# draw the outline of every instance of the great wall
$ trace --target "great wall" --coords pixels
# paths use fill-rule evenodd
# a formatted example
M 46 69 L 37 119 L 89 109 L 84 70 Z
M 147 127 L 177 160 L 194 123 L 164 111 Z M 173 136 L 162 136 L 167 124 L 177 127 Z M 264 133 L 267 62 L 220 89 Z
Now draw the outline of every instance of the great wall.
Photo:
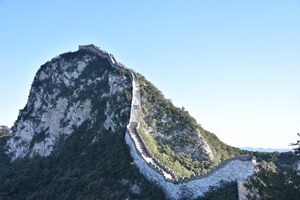
M 78 48 L 90 51 L 104 58 L 107 58 L 113 67 L 124 69 L 130 76 L 133 88 L 132 93 L 132 100 L 129 124 L 127 126 L 127 130 L 125 136 L 125 140 L 130 148 L 130 153 L 140 171 L 149 181 L 153 182 L 164 190 L 167 198 L 176 200 L 181 198 L 194 199 L 202 195 L 209 190 L 210 186 L 220 186 L 222 181 L 237 181 L 238 183 L 239 200 L 244 200 L 246 191 L 241 185 L 243 181 L 247 180 L 247 178 L 253 174 L 254 167 L 252 156 L 248 155 L 239 156 L 226 160 L 207 173 L 205 174 L 198 174 L 183 178 L 177 178 L 174 172 L 168 167 L 154 157 L 145 144 L 144 140 L 140 135 L 138 130 L 140 122 L 141 103 L 140 98 L 140 93 L 137 76 L 134 72 L 123 65 L 117 62 L 113 55 L 107 53 L 94 45 L 83 45 Z

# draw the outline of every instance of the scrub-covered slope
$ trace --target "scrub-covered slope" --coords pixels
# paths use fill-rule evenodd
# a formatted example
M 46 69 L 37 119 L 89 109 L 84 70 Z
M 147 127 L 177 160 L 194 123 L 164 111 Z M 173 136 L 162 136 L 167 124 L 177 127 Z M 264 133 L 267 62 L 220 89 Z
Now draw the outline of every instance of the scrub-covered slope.
M 18 118 L 13 126 L 11 135 L 1 139 L 0 190 L 0 199 L 123 199 L 127 198 L 132 199 L 139 197 L 143 199 L 163 199 L 163 193 L 155 186 L 147 181 L 139 172 L 130 156 L 128 148 L 124 140 L 126 129 L 130 116 L 131 94 L 132 87 L 130 77 L 123 69 L 113 67 L 108 60 L 92 52 L 82 49 L 76 52 L 63 54 L 41 66 L 34 79 L 26 106 L 20 112 Z
M 21 158 L 27 156 L 32 157 L 35 153 L 46 157 L 54 150 L 57 140 L 69 137 L 75 129 L 80 127 L 85 121 L 96 134 L 90 140 L 94 142 L 103 131 L 113 131 L 123 135 L 128 121 L 130 112 L 131 90 L 131 81 L 125 72 L 117 68 L 113 68 L 107 60 L 90 52 L 83 50 L 76 51 L 78 52 L 64 54 L 57 58 L 43 65 L 36 75 L 31 89 L 27 104 L 21 112 L 12 130 L 12 136 L 8 143 L 8 152 L 12 155 L 12 159 Z
M 0 199 L 127 199 L 163 199 L 163 193 L 159 188 L 145 179 L 140 173 L 131 157 L 124 138 L 126 131 L 126 126 L 129 122 L 132 96 L 132 81 L 131 73 L 118 65 L 111 64 L 116 62 L 113 56 L 92 45 L 88 45 L 75 52 L 62 54 L 41 66 L 34 79 L 26 106 L 21 110 L 9 136 L 1 136 L 0 160 Z M 139 131 L 147 146 L 155 156 L 175 172 L 178 177 L 188 176 L 194 173 L 206 172 L 222 161 L 233 156 L 238 153 L 238 149 L 229 146 L 220 141 L 215 135 L 201 128 L 187 111 L 174 106 L 170 100 L 166 100 L 160 91 L 143 77 L 139 75 L 138 80 L 141 97 L 141 114 Z
M 216 135 L 205 130 L 197 124 L 196 120 L 183 108 L 178 108 L 174 106 L 170 100 L 165 99 L 161 91 L 158 90 L 155 86 L 140 75 L 139 80 L 141 91 L 142 118 L 139 130 L 147 145 L 156 157 L 168 166 L 179 176 L 188 176 L 194 173 L 206 172 L 219 163 L 240 153 L 239 149 L 229 146 L 219 140 Z

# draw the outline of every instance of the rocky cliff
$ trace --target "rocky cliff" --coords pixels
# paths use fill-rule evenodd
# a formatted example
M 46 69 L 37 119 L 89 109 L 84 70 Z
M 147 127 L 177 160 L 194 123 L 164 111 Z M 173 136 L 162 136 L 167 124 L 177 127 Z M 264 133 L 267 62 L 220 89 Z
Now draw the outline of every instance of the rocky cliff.
M 148 199 L 164 199 L 163 192 L 155 184 L 151 183 L 140 174 L 130 155 L 129 149 L 125 142 L 124 138 L 126 131 L 126 126 L 129 122 L 132 96 L 132 85 L 131 74 L 109 54 L 93 45 L 81 46 L 78 51 L 62 54 L 41 66 L 33 81 L 26 106 L 21 110 L 10 135 L 1 137 L 0 146 L 0 199 L 8 200 L 15 199 L 115 199 L 135 198 Z
M 223 143 L 213 134 L 201 128 L 194 119 L 183 109 L 175 107 L 170 100 L 166 100 L 160 91 L 142 76 L 137 74 L 117 62 L 113 56 L 93 45 L 81 46 L 78 51 L 62 54 L 41 66 L 34 79 L 26 106 L 21 110 L 9 136 L 4 149 L 0 151 L 1 160 L 10 160 L 11 163 L 3 162 L 0 172 L 0 179 L 3 183 L 0 187 L 0 198 L 8 199 L 16 194 L 14 199 L 19 199 L 24 196 L 29 199 L 53 198 L 54 192 L 59 199 L 119 199 L 126 196 L 147 199 L 162 199 L 162 191 L 156 185 L 163 189 L 168 198 L 195 198 L 204 194 L 210 184 L 218 187 L 220 180 L 230 181 L 237 178 L 243 179 L 251 173 L 252 160 L 236 158 L 214 169 L 208 174 L 204 174 L 221 162 L 236 155 L 238 150 Z M 21 182 L 18 175 L 10 175 L 18 172 L 22 177 Z M 237 171 L 231 165 L 241 166 Z M 197 189 L 199 184 L 203 185 L 202 189 Z M 17 182 L 21 187 L 13 187 Z M 47 193 L 41 191 L 46 187 Z M 144 177 L 155 184 L 149 183 Z M 9 178 L 4 174 L 10 174 Z
M 19 116 L 12 129 L 11 137 L 7 143 L 8 151 L 13 160 L 27 156 L 31 157 L 36 154 L 43 156 L 49 156 L 54 149 L 57 142 L 70 136 L 76 127 L 77 129 L 82 123 L 87 122 L 89 127 L 97 127 L 99 136 L 104 129 L 124 134 L 124 129 L 129 121 L 129 117 L 131 94 L 131 83 L 130 79 L 125 71 L 117 68 L 112 67 L 108 60 L 102 58 L 96 54 L 86 50 L 80 50 L 74 53 L 63 54 L 42 66 L 35 76 L 28 99 L 28 102 L 24 109 L 20 111 Z M 102 124 L 94 124 L 99 121 L 100 120 Z M 97 134 L 94 138 L 97 139 Z
M 113 67 L 116 62 L 113 56 L 92 46 L 81 46 L 78 52 L 63 54 L 42 66 L 35 76 L 25 108 L 20 111 L 18 119 L 12 129 L 11 137 L 7 144 L 8 152 L 13 160 L 27 156 L 31 157 L 35 154 L 48 157 L 54 149 L 57 141 L 70 136 L 74 130 L 86 121 L 92 128 L 99 117 L 104 120 L 99 129 L 99 133 L 104 129 L 119 132 L 125 128 L 129 119 L 130 104 L 132 87 L 129 73 L 120 67 Z M 170 150 L 175 160 L 179 161 L 180 165 L 189 165 L 190 163 L 180 161 L 185 160 L 190 161 L 200 161 L 195 167 L 184 167 L 189 169 L 193 168 L 195 172 L 200 172 L 200 167 L 204 170 L 213 165 L 214 157 L 218 157 L 218 153 L 214 154 L 196 124 L 195 120 L 184 111 L 177 108 L 170 102 L 166 102 L 154 86 L 140 75 L 139 82 L 141 90 L 142 118 L 142 126 L 146 134 L 150 133 L 158 144 L 161 153 L 164 149 Z M 193 172 L 181 172 L 179 176 L 189 175 Z M 207 161 L 205 165 L 201 165 L 201 161 Z M 154 152 L 158 150 L 151 147 Z

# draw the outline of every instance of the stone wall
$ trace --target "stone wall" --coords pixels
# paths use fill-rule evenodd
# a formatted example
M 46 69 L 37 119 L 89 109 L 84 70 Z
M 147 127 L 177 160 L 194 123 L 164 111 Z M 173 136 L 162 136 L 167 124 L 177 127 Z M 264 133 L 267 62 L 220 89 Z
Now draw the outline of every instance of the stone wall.
M 208 191 L 210 186 L 220 186 L 220 180 L 229 181 L 244 180 L 253 173 L 253 164 L 252 159 L 246 159 L 244 160 L 237 157 L 228 161 L 221 166 L 211 171 L 210 173 L 198 176 L 188 179 L 181 179 L 168 181 L 164 179 L 159 170 L 160 169 L 154 169 L 148 166 L 148 163 L 140 156 L 132 139 L 131 139 L 129 131 L 127 131 L 125 137 L 126 142 L 130 148 L 130 153 L 133 159 L 133 160 L 137 161 L 136 165 L 141 173 L 150 181 L 156 183 L 159 187 L 163 189 L 168 199 L 182 199 L 180 198 L 194 199 L 204 194 L 204 192 Z
M 247 155 L 243 156 L 237 156 L 231 159 L 226 160 L 210 171 L 206 174 L 198 174 L 183 178 L 178 179 L 173 171 L 156 158 L 154 156 L 147 147 L 144 141 L 138 131 L 140 120 L 140 113 L 141 109 L 140 100 L 140 94 L 137 77 L 135 73 L 121 64 L 117 63 L 114 57 L 94 45 L 88 45 L 86 46 L 79 46 L 79 49 L 83 49 L 88 50 L 108 59 L 112 66 L 124 69 L 131 77 L 133 87 L 132 96 L 132 101 L 130 119 L 125 136 L 125 140 L 130 148 L 130 153 L 132 157 L 137 163 L 136 165 L 141 173 L 150 181 L 155 183 L 163 189 L 168 199 L 179 199 L 184 198 L 193 199 L 203 195 L 207 191 L 209 190 L 210 186 L 220 186 L 220 181 L 244 181 L 253 174 L 253 163 L 252 156 Z M 145 157 L 149 157 L 151 161 L 146 161 Z M 140 151 L 142 147 L 144 151 Z M 171 176 L 166 176 L 167 173 Z M 134 139 L 135 135 L 137 138 Z
M 106 52 L 107 51 L 102 50 L 98 47 L 92 44 L 88 45 L 79 45 L 79 50 L 83 49 L 94 53 L 102 57 L 102 58 L 106 58 L 110 63 L 113 67 L 118 67 L 116 68 L 124 69 L 131 79 L 133 82 L 133 75 L 131 71 L 125 66 L 120 63 L 117 62 L 113 55 Z

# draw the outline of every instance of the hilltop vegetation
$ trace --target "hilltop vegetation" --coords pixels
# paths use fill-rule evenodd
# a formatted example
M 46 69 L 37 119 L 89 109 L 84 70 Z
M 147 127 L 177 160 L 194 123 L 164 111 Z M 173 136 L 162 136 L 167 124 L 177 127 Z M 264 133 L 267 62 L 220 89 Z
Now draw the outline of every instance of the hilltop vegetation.
M 13 128 L 12 135 L 1 137 L 0 160 L 0 199 L 7 200 L 55 199 L 70 200 L 78 199 L 82 200 L 105 199 L 164 199 L 164 195 L 161 189 L 149 182 L 140 174 L 129 153 L 129 149 L 125 142 L 124 137 L 130 114 L 131 96 L 131 82 L 124 71 L 111 67 L 107 60 L 87 51 L 81 50 L 74 53 L 66 53 L 42 66 L 38 72 L 32 85 L 32 89 L 27 104 L 21 111 Z M 8 138 L 18 142 L 16 147 L 24 145 L 24 141 L 15 133 L 23 128 L 24 123 L 31 125 L 29 130 L 43 130 L 35 131 L 31 141 L 29 141 L 29 148 L 24 157 L 19 157 L 11 163 L 11 158 L 5 152 L 10 146 L 4 147 Z M 67 99 L 66 108 L 62 118 L 57 122 L 58 131 L 73 128 L 71 134 L 62 134 L 62 131 L 56 134 L 42 119 L 52 107 L 52 116 L 46 120 L 52 121 L 62 109 L 55 109 L 59 104 L 57 99 Z M 50 155 L 45 158 L 36 153 L 30 158 L 30 152 L 34 145 L 45 143 L 46 137 L 57 135 L 56 142 Z M 73 107 L 87 101 L 91 102 L 90 116 L 78 126 L 74 121 L 81 111 L 80 110 L 68 119 L 69 114 Z M 87 62 L 85 67 L 78 76 L 74 74 L 81 62 Z M 74 123 L 70 128 L 69 123 Z M 107 121 L 108 126 L 104 127 Z
M 0 125 L 0 137 L 7 136 L 8 136 L 10 132 L 10 128 L 9 127 L 4 125 Z
M 257 169 L 254 173 L 248 182 L 243 185 L 250 191 L 247 197 L 250 200 L 255 200 L 282 199 L 289 200 L 300 199 L 300 185 L 299 164 L 300 157 L 299 148 L 300 143 L 298 140 L 296 144 L 290 144 L 298 147 L 293 150 L 296 152 L 287 152 L 283 153 L 275 152 L 271 153 L 261 152 L 251 152 L 256 158 L 258 162 Z
M 54 154 L 48 157 L 44 157 L 36 156 L 31 159 L 25 158 L 17 160 L 10 164 L 10 158 L 5 154 L 1 147 L 0 157 L 1 161 L 0 176 L 0 199 L 12 200 L 59 199 L 64 200 L 85 199 L 89 200 L 98 199 L 114 199 L 116 200 L 128 198 L 133 199 L 164 199 L 163 191 L 150 183 L 142 176 L 134 165 L 127 146 L 122 135 L 108 131 L 102 134 L 101 138 L 92 145 L 90 145 L 90 140 L 86 138 L 93 133 L 93 129 L 87 128 L 87 124 L 83 124 L 67 139 L 58 143 L 58 151 Z M 140 195 L 133 193 L 132 188 L 135 183 L 140 189 Z
M 124 70 L 112 68 L 108 60 L 88 51 L 80 50 L 76 52 L 63 54 L 42 66 L 35 77 L 27 104 L 20 113 L 11 133 L 9 128 L 5 126 L 0 126 L 0 200 L 11 200 L 60 199 L 64 200 L 85 199 L 92 200 L 96 199 L 111 200 L 144 200 L 165 199 L 163 191 L 144 177 L 135 165 L 136 161 L 132 160 L 129 149 L 124 140 L 124 136 L 130 116 L 131 95 L 132 87 L 128 74 Z M 205 173 L 221 162 L 238 154 L 248 153 L 254 155 L 258 162 L 272 170 L 267 172 L 272 175 L 273 171 L 286 166 L 294 166 L 297 160 L 292 152 L 284 153 L 265 153 L 245 151 L 230 146 L 220 141 L 216 135 L 202 128 L 190 114 L 183 108 L 178 108 L 173 105 L 171 100 L 167 100 L 157 88 L 139 74 L 139 82 L 141 90 L 141 101 L 142 107 L 140 132 L 148 147 L 154 155 L 173 170 L 180 177 L 188 176 L 195 173 Z M 225 183 L 219 188 L 213 187 L 197 200 L 212 199 L 237 199 L 237 188 L 235 182 Z M 48 156 L 40 156 L 39 151 L 32 152 L 34 148 L 44 150 L 54 144 Z M 85 110 L 83 102 L 90 102 L 90 109 Z M 51 135 L 55 143 L 46 144 Z M 12 155 L 21 153 L 25 156 L 16 156 L 12 163 Z M 9 148 L 15 149 L 7 155 Z M 58 103 L 59 98 L 65 104 Z M 23 145 L 28 148 L 19 148 Z M 32 138 L 28 137 L 32 133 Z M 295 175 L 295 170 L 291 174 Z
M 153 84 L 146 80 L 143 76 L 139 75 L 139 81 L 141 94 L 142 114 L 142 118 L 139 130 L 147 145 L 154 155 L 169 167 L 180 177 L 188 176 L 195 173 L 204 173 L 206 172 L 221 162 L 243 152 L 240 149 L 232 147 L 220 141 L 216 135 L 206 130 L 199 126 L 194 118 L 190 116 L 189 112 L 182 108 L 175 107 L 171 100 L 165 99 L 161 91 L 158 90 Z

